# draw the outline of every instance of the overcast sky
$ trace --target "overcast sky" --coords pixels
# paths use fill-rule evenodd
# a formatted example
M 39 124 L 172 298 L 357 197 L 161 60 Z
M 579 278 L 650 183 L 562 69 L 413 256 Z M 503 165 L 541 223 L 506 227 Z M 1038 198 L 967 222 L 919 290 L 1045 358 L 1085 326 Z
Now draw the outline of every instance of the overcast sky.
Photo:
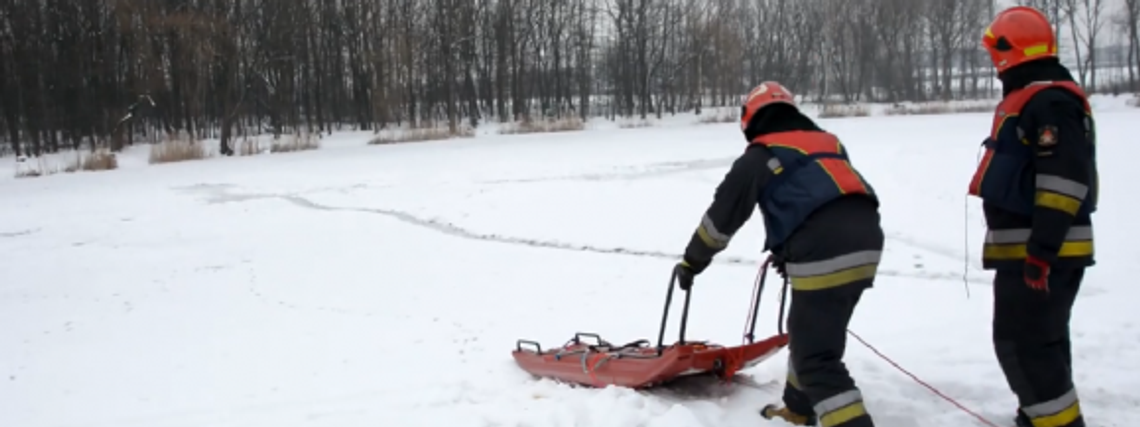
M 1104 10 L 1105 16 L 1103 17 L 1107 18 L 1114 13 L 1119 13 L 1122 9 L 1125 0 L 1101 0 L 1105 5 Z M 1017 3 L 1013 0 L 998 0 L 998 5 L 1010 6 Z M 1078 0 L 1079 2 L 1085 0 Z
M 1112 24 L 1112 18 L 1121 14 L 1123 10 L 1124 0 L 1100 0 L 1104 3 L 1102 14 L 1100 19 L 1103 23 L 1102 28 L 1098 36 L 1098 46 L 1109 45 L 1117 43 L 1124 43 L 1123 34 L 1120 29 Z M 1071 36 L 1067 27 L 1068 23 L 1066 21 L 1062 26 L 1060 37 L 1060 44 L 1062 51 L 1072 42 Z M 1015 5 L 1016 0 L 996 0 L 999 8 Z M 1079 16 L 1076 24 L 1083 29 L 1084 25 Z M 1076 0 L 1080 3 L 1086 0 Z

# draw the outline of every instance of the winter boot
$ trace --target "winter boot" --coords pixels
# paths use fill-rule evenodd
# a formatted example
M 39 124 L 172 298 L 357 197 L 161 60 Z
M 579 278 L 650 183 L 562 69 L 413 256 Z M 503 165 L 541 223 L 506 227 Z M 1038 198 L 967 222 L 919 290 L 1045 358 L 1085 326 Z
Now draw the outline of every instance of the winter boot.
M 780 418 L 791 424 L 798 426 L 817 426 L 817 420 L 814 415 L 803 415 L 792 411 L 786 407 L 778 407 L 775 405 L 766 405 L 761 411 L 761 415 L 766 419 Z

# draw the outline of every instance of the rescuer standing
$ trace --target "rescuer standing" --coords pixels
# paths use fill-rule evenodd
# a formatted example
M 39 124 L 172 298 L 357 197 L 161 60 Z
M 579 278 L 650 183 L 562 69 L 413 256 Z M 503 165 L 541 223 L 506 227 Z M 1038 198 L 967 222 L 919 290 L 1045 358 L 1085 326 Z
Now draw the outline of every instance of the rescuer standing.
M 970 184 L 969 194 L 982 198 L 987 228 L 983 252 L 983 268 L 995 271 L 994 284 L 993 341 L 995 352 L 1009 386 L 1020 401 L 1015 422 L 1022 427 L 1081 427 L 1085 425 L 1073 381 L 1069 329 L 1072 308 L 1087 267 L 1094 265 L 1091 214 L 1097 209 L 1097 171 L 1095 157 L 1095 127 L 1087 97 L 1057 57 L 1056 37 L 1045 15 L 1032 8 L 1020 6 L 1001 11 L 986 30 L 981 41 L 991 57 L 1002 84 L 1003 98 L 995 114 L 990 135 L 984 142 L 986 152 Z

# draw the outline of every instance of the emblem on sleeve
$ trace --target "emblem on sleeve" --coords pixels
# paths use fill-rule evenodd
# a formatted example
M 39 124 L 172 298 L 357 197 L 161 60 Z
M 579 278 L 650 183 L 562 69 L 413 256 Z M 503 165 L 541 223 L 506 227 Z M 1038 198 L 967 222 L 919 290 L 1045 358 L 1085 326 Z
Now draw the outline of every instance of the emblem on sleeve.
M 1056 127 L 1052 126 L 1044 126 L 1040 128 L 1037 140 L 1039 147 L 1049 147 L 1053 146 L 1057 144 L 1057 132 Z

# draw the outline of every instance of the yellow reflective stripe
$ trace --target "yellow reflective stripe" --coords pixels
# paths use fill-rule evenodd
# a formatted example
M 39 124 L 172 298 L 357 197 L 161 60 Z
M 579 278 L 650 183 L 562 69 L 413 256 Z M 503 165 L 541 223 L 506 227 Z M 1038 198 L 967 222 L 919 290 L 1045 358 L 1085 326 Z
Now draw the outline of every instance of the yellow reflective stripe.
M 696 233 L 703 243 L 711 248 L 716 248 L 721 247 L 716 240 L 711 237 L 702 225 L 697 228 Z
M 793 290 L 810 291 L 832 288 L 863 280 L 872 279 L 876 275 L 878 265 L 881 259 L 881 251 L 860 251 L 839 256 L 827 260 L 803 263 L 787 263 L 786 268 Z
M 1027 258 L 1027 249 L 1026 244 L 1032 232 L 1030 229 L 987 230 L 983 252 L 983 258 L 993 260 L 1015 260 Z M 1081 257 L 1092 256 L 1094 252 L 1093 231 L 1091 226 L 1084 225 L 1070 227 L 1066 234 L 1065 239 L 1058 253 L 1059 257 Z
M 1030 419 L 1034 427 L 1064 427 L 1070 424 L 1078 418 L 1081 414 L 1079 400 L 1075 390 L 1071 389 L 1061 396 L 1055 399 L 1022 408 L 1022 410 Z
M 1050 51 L 1048 44 L 1038 44 L 1024 49 L 1022 53 L 1026 56 L 1033 56 L 1043 54 L 1051 52 Z
M 798 276 L 802 277 L 828 274 L 837 272 L 854 267 L 872 264 L 878 264 L 881 259 L 881 251 L 873 250 L 861 251 L 840 255 L 826 260 L 797 263 L 788 262 L 786 266 L 787 273 L 791 276 Z
M 719 248 L 723 248 L 727 246 L 732 236 L 722 233 L 718 230 L 710 217 L 706 214 L 701 218 L 701 223 L 697 230 L 698 237 L 709 247 L 714 249 Z
M 858 281 L 872 279 L 877 273 L 878 264 L 873 264 L 847 269 L 834 273 L 816 276 L 806 277 L 790 277 L 791 286 L 794 290 L 807 291 L 811 291 L 827 289 L 850 284 Z
M 795 368 L 791 354 L 789 353 L 787 364 L 787 373 L 786 380 L 789 385 L 794 388 L 798 390 L 802 390 L 801 386 L 798 380 L 798 378 L 795 372 Z
M 1027 243 L 1033 230 L 1024 228 L 1013 229 L 988 230 L 985 236 L 985 243 L 991 244 Z M 1084 241 L 1093 239 L 1093 230 L 1091 226 L 1087 225 L 1079 225 L 1070 227 L 1065 236 L 1065 241 Z
M 857 266 L 855 268 L 823 275 L 810 277 L 791 278 L 791 288 L 797 290 L 818 290 L 827 289 L 852 284 L 857 281 L 872 279 L 879 270 L 879 264 L 872 264 L 870 265 Z
M 983 258 L 995 260 L 1010 260 L 1023 259 L 1028 256 L 1026 244 L 986 244 L 983 249 Z M 1094 245 L 1092 241 L 1077 241 L 1073 242 L 1064 242 L 1061 247 L 1058 253 L 1058 257 L 1081 257 L 1092 256 L 1094 252 Z
M 829 427 L 839 425 L 847 422 L 857 417 L 867 414 L 860 391 L 856 389 L 846 391 L 823 400 L 814 406 L 813 409 L 819 417 L 819 422 L 822 427 Z
M 1037 174 L 1035 178 L 1035 182 L 1037 190 L 1044 190 L 1068 196 L 1076 199 L 1083 200 L 1087 194 L 1088 190 L 1088 186 L 1077 181 L 1054 175 L 1042 174 Z
M 821 427 L 833 427 L 850 421 L 856 418 L 867 414 L 864 404 L 861 401 L 844 407 L 820 417 L 819 420 Z
M 1081 416 L 1081 412 L 1079 403 L 1075 403 L 1059 413 L 1053 415 L 1030 419 L 1034 427 L 1065 427 L 1074 422 L 1077 418 Z
M 772 157 L 767 163 L 767 165 L 773 174 L 780 174 L 783 170 L 782 164 L 778 158 Z
M 1036 191 L 1035 205 L 1060 211 L 1070 215 L 1075 216 L 1081 207 L 1082 200 L 1056 193 L 1045 191 Z

